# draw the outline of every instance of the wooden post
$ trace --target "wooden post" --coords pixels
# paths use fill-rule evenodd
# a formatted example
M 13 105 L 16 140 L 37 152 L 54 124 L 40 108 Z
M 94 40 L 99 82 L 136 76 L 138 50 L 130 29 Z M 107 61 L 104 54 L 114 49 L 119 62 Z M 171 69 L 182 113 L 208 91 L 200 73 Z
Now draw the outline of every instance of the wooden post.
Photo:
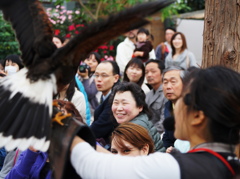
M 222 65 L 233 69 L 240 72 L 240 62 L 239 64 L 240 58 L 240 0 L 206 0 L 205 5 L 205 19 L 204 23 L 203 44 L 203 52 L 202 67 L 207 67 L 215 65 Z

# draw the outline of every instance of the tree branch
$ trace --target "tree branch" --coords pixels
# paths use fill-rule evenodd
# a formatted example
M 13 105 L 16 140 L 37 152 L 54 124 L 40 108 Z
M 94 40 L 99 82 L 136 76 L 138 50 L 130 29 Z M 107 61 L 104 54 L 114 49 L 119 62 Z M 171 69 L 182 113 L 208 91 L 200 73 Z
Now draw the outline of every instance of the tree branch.
M 78 1 L 80 4 L 85 10 L 92 18 L 92 19 L 97 20 L 96 16 L 83 4 L 82 0 L 78 0 Z
M 95 16 L 97 20 L 99 16 L 99 12 L 102 4 L 102 1 L 100 1 L 97 6 L 97 9 L 95 15 Z

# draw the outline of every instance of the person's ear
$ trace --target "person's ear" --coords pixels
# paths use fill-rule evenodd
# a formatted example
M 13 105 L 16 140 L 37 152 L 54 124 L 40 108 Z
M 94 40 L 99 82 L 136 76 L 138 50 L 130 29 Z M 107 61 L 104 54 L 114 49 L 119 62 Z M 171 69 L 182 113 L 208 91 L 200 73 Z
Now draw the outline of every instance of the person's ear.
M 141 151 L 142 153 L 140 154 L 144 155 L 148 155 L 149 153 L 149 146 L 150 145 L 146 144 L 142 147 Z
M 199 110 L 200 111 L 194 111 L 193 114 L 193 119 L 191 121 L 191 125 L 195 126 L 200 125 L 202 125 L 204 123 L 205 119 L 205 115 L 203 111 Z
M 143 108 L 143 106 L 137 108 L 139 108 L 139 113 L 142 112 Z
M 114 76 L 115 81 L 114 79 L 114 83 L 115 83 L 119 80 L 119 76 L 120 75 L 116 74 Z

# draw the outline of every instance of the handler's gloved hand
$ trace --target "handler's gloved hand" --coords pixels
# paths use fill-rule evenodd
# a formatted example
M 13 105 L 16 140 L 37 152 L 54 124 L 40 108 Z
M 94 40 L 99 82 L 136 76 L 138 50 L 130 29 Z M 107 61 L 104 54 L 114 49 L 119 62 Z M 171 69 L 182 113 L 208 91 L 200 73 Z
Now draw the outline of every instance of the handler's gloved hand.
M 58 124 L 60 123 L 54 122 L 52 123 L 51 144 L 50 143 L 49 154 L 50 162 L 52 167 L 53 175 L 54 179 L 77 179 L 81 178 L 75 171 L 70 161 L 70 149 L 72 142 L 73 139 L 76 135 L 80 137 L 87 142 L 96 149 L 96 140 L 93 133 L 92 132 L 88 126 L 80 122 L 73 117 L 68 117 L 60 121 L 64 124 L 62 125 Z

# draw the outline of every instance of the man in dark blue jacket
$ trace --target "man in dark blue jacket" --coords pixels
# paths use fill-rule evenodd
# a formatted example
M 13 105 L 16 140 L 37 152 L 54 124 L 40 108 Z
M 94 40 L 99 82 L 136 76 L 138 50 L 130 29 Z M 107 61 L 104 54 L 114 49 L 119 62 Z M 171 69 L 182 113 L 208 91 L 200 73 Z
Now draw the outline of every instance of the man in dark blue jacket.
M 185 75 L 185 71 L 182 68 L 173 66 L 175 67 L 170 67 L 164 70 L 163 75 L 163 91 L 165 96 L 168 100 L 169 101 L 165 103 L 164 115 L 165 119 L 164 123 L 165 131 L 163 135 L 163 139 L 164 146 L 166 149 L 171 146 L 174 146 L 175 139 L 174 134 L 174 126 L 166 126 L 166 122 L 171 125 L 175 123 L 173 122 L 167 122 L 166 119 L 168 120 L 172 120 L 168 117 L 173 117 L 173 112 L 174 106 L 176 102 L 181 95 L 183 84 L 182 79 L 183 79 Z
M 102 61 L 97 67 L 94 74 L 95 78 L 95 83 L 98 90 L 102 92 L 102 94 L 100 102 L 101 103 L 96 109 L 94 113 L 94 121 L 90 127 L 95 135 L 96 139 L 104 139 L 107 145 L 108 143 L 109 145 L 109 138 L 116 124 L 116 123 L 115 119 L 113 119 L 111 111 L 111 105 L 109 102 L 109 97 L 111 93 L 113 87 L 119 80 L 119 75 L 120 71 L 118 66 L 116 62 L 114 61 Z

